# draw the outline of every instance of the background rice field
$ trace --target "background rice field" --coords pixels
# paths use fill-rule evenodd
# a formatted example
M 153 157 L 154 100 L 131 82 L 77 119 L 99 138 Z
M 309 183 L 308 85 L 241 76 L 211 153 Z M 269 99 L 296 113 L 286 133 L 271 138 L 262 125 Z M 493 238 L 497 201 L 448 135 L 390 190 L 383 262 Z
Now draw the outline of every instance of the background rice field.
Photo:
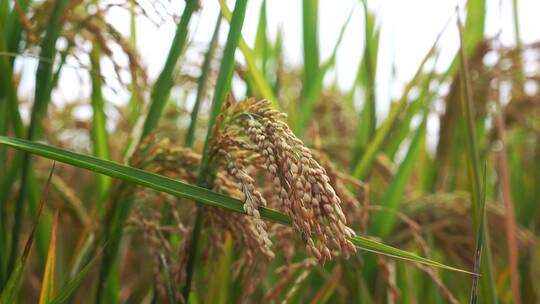
M 430 14 L 431 3 L 420 6 L 364 1 L 350 2 L 350 10 L 335 16 L 327 1 L 299 0 L 279 18 L 275 16 L 284 4 L 270 1 L 187 1 L 1 0 L 0 11 L 0 303 L 252 303 L 537 303 L 540 299 L 540 275 L 538 245 L 540 185 L 540 48 L 532 2 L 471 0 L 450 5 L 429 30 L 413 33 L 414 23 Z M 419 15 L 405 18 L 398 12 L 413 8 Z

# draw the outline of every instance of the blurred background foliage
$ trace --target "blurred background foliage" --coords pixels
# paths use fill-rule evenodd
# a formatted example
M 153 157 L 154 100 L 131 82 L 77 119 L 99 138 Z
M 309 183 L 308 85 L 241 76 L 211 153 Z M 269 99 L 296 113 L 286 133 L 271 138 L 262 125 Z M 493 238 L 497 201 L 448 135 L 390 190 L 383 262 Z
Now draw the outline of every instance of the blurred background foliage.
M 499 36 L 485 36 L 486 1 L 471 0 L 451 18 L 447 27 L 461 27 L 460 51 L 444 71 L 435 68 L 441 50 L 437 39 L 383 118 L 378 113 L 376 77 L 379 66 L 380 19 L 364 0 L 355 6 L 364 16 L 363 49 L 357 51 L 361 58 L 352 87 L 345 91 L 328 78 L 335 69 L 337 52 L 350 19 L 334 21 L 344 25 L 329 58 L 320 58 L 319 17 L 323 13 L 316 0 L 302 0 L 302 33 L 303 65 L 289 64 L 282 46 L 286 28 L 274 35 L 268 35 L 266 9 L 274 2 L 261 1 L 255 41 L 249 45 L 241 34 L 248 0 L 238 0 L 229 8 L 227 2 L 186 0 L 173 16 L 177 27 L 160 74 L 151 80 L 137 50 L 137 16 L 164 19 L 161 1 L 29 0 L 2 0 L 0 10 L 0 135 L 21 138 L 125 164 L 213 190 L 214 168 L 208 157 L 212 129 L 228 93 L 240 101 L 246 96 L 271 100 L 272 107 L 288 114 L 287 125 L 311 148 L 332 179 L 343 182 L 344 194 L 352 196 L 343 207 L 351 227 L 361 235 L 460 269 L 480 272 L 479 277 L 402 261 L 360 250 L 356 255 L 319 265 L 305 253 L 300 235 L 279 225 L 271 227 L 276 257 L 267 264 L 256 252 L 246 257 L 250 248 L 238 241 L 226 220 L 236 220 L 225 211 L 205 211 L 188 200 L 59 163 L 48 182 L 51 160 L 0 146 L 0 286 L 2 303 L 54 302 L 143 303 L 165 302 L 216 303 L 244 302 L 333 303 L 453 303 L 474 302 L 478 277 L 478 303 L 537 303 L 540 299 L 540 274 L 537 238 L 540 221 L 540 42 L 521 43 L 518 23 L 517 0 L 513 0 L 515 45 L 502 44 Z M 62 72 L 78 61 L 77 69 L 89 76 L 91 91 L 89 98 L 62 103 L 52 103 Z M 208 45 L 194 44 L 190 37 L 190 20 L 208 6 L 220 7 Z M 16 65 L 26 60 L 37 60 L 34 94 L 20 93 L 21 71 Z M 125 37 L 104 17 L 111 8 L 122 8 L 131 15 L 131 34 Z M 129 93 L 129 103 L 117 103 L 104 97 L 103 91 L 120 87 Z M 426 130 L 433 119 L 439 120 L 435 148 L 431 147 Z M 219 43 L 220 28 L 228 32 L 226 44 Z M 113 67 L 114 73 L 104 73 L 103 63 Z

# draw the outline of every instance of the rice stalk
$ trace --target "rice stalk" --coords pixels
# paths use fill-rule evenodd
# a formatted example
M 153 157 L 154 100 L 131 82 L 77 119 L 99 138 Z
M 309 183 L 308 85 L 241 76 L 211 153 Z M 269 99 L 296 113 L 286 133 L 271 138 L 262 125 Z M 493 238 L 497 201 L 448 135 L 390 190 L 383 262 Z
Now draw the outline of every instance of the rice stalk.
M 461 49 L 460 47 L 461 86 L 462 90 L 461 103 L 466 121 L 467 141 L 469 151 L 468 154 L 468 163 L 470 175 L 473 202 L 472 209 L 474 222 L 477 229 L 477 246 L 475 252 L 475 260 L 474 273 L 482 273 L 482 296 L 488 298 L 482 300 L 492 302 L 497 301 L 491 264 L 492 262 L 489 246 L 489 236 L 485 226 L 485 172 L 484 175 L 484 186 L 482 186 L 480 179 L 479 159 L 473 121 L 472 107 L 471 86 L 467 60 L 465 56 L 463 32 L 461 22 L 458 17 L 458 26 L 460 33 Z M 477 286 L 479 278 L 474 276 L 472 286 L 470 303 L 476 303 L 477 299 Z M 484 263 L 480 265 L 482 256 L 484 259 Z M 483 251 L 484 241 L 487 246 Z
M 215 89 L 208 124 L 207 132 L 204 144 L 198 178 L 197 179 L 197 185 L 206 188 L 212 188 L 214 183 L 215 173 L 212 168 L 211 159 L 209 154 L 210 150 L 210 143 L 217 119 L 220 112 L 233 75 L 234 59 L 234 55 L 238 44 L 241 38 L 241 31 L 244 21 L 247 4 L 247 0 L 239 0 L 235 3 L 235 7 L 231 19 L 229 33 L 227 39 Z M 197 252 L 199 238 L 201 232 L 204 213 L 204 209 L 200 207 L 197 210 L 192 236 L 190 240 L 189 251 L 186 268 L 186 283 L 182 291 L 184 299 L 189 298 Z
M 28 129 L 26 139 L 31 140 L 39 136 L 42 120 L 46 114 L 52 88 L 51 86 L 53 63 L 52 61 L 40 61 L 36 75 L 36 85 L 30 123 Z M 32 175 L 30 168 L 30 154 L 25 153 L 22 157 L 21 179 L 20 186 L 15 212 L 15 221 L 12 234 L 10 257 L 8 265 L 8 273 L 11 273 L 15 265 L 15 260 L 17 255 L 21 228 L 22 224 L 24 203 L 27 193 L 28 183 L 32 183 Z M 53 60 L 56 55 L 56 42 L 60 34 L 62 26 L 62 17 L 68 4 L 68 0 L 58 0 L 55 5 L 51 17 L 51 21 L 47 28 L 46 35 L 43 40 L 41 46 L 41 52 L 40 56 L 46 58 Z M 48 242 L 44 238 L 43 232 L 38 232 L 38 244 L 43 244 Z M 46 246 L 40 246 L 40 256 L 42 261 L 44 261 Z M 41 229 L 37 231 L 45 231 Z

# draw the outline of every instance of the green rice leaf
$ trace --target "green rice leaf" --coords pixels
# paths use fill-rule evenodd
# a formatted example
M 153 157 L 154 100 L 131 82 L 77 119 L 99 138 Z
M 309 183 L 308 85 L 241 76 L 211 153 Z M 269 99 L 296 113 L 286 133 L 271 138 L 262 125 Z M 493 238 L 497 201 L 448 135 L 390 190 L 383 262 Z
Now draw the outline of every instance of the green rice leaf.
M 41 216 L 43 208 L 47 198 L 52 176 L 55 168 L 55 162 L 53 165 L 50 171 L 49 176 L 42 191 L 38 209 L 35 216 L 31 231 L 26 241 L 22 255 L 16 260 L 14 268 L 9 277 L 6 284 L 3 288 L 0 295 L 0 304 L 9 303 L 16 303 L 17 299 L 22 283 L 24 269 L 30 253 Z
M 57 295 L 48 303 L 51 304 L 59 304 L 68 302 L 70 298 L 79 286 L 88 273 L 93 268 L 97 258 L 97 256 L 91 260 L 65 285 L 59 290 Z
M 203 205 L 216 207 L 243 214 L 243 204 L 240 200 L 220 194 L 204 188 L 179 182 L 166 177 L 155 174 L 139 169 L 119 164 L 111 161 L 99 159 L 92 156 L 77 153 L 22 139 L 0 136 L 0 143 L 27 152 L 106 175 L 172 195 L 181 198 L 191 199 Z M 469 272 L 426 259 L 412 253 L 395 248 L 361 236 L 350 238 L 354 245 L 361 249 L 420 263 L 427 265 L 460 272 L 469 273 Z M 288 216 L 273 209 L 261 207 L 259 212 L 263 218 L 282 224 L 290 225 L 291 221 Z
M 151 96 L 152 103 L 144 124 L 141 138 L 143 138 L 149 134 L 157 125 L 162 112 L 168 99 L 173 83 L 173 72 L 180 56 L 185 48 L 188 32 L 189 23 L 193 13 L 197 6 L 198 0 L 187 0 L 180 22 L 177 27 L 177 29 L 164 66 L 153 88 Z
M 435 52 L 438 39 L 437 39 L 430 50 L 426 55 L 420 65 L 412 79 L 407 84 L 402 95 L 398 101 L 393 104 L 390 113 L 375 134 L 373 138 L 368 145 L 356 166 L 353 172 L 353 176 L 359 179 L 364 179 L 366 176 L 371 165 L 377 154 L 378 154 L 386 140 L 392 128 L 394 128 L 399 115 L 401 114 L 406 105 L 408 99 L 408 95 L 413 86 L 417 83 L 418 79 L 422 72 L 425 64 L 428 60 Z
M 218 40 L 222 17 L 219 15 L 215 26 L 213 35 L 207 51 L 205 57 L 204 62 L 202 68 L 201 74 L 198 80 L 197 93 L 196 98 L 193 109 L 191 113 L 191 119 L 189 127 L 187 133 L 185 143 L 187 147 L 192 147 L 195 139 L 195 132 L 197 125 L 198 116 L 201 104 L 204 97 L 206 93 L 206 89 L 208 82 L 208 78 L 210 70 L 212 60 L 214 55 Z
M 351 10 L 350 14 L 342 26 L 337 40 L 330 58 L 321 66 L 314 82 L 310 85 L 305 93 L 304 100 L 302 104 L 301 111 L 299 111 L 295 126 L 295 133 L 299 135 L 303 134 L 304 131 L 307 126 L 316 105 L 317 100 L 323 88 L 323 81 L 326 74 L 335 64 L 335 61 L 337 56 L 337 52 L 341 43 L 345 32 L 352 16 L 353 10 Z
M 222 107 L 226 94 L 230 87 L 234 70 L 235 58 L 235 54 L 238 44 L 241 39 L 241 32 L 245 17 L 247 5 L 247 0 L 236 1 L 234 10 L 230 20 L 230 27 L 224 51 L 216 84 L 211 107 L 206 136 L 202 153 L 202 157 L 197 180 L 197 185 L 205 188 L 212 188 L 216 173 L 211 165 L 211 161 L 209 154 L 210 141 L 215 124 Z M 204 210 L 200 205 L 197 209 L 194 227 L 190 241 L 186 270 L 186 283 L 183 289 L 184 298 L 189 299 L 189 297 L 197 255 L 198 244 L 202 228 Z
M 303 0 L 302 11 L 303 41 L 304 67 L 304 93 L 305 95 L 316 82 L 317 84 L 317 75 L 319 71 L 319 51 L 318 38 L 318 0 Z
M 485 181 L 483 187 L 481 182 L 478 149 L 478 144 L 475 135 L 475 130 L 474 117 L 472 103 L 472 89 L 469 72 L 467 58 L 465 53 L 464 34 L 459 18 L 457 23 L 461 41 L 460 54 L 461 107 L 465 118 L 467 146 L 468 151 L 467 156 L 467 162 L 469 169 L 469 179 L 471 183 L 472 209 L 472 216 L 476 231 L 477 242 L 476 246 L 474 264 L 474 271 L 481 273 L 482 277 L 474 277 L 472 284 L 470 302 L 475 304 L 477 301 L 478 281 L 480 280 L 481 286 L 482 302 L 491 303 L 497 303 L 497 295 L 492 267 L 491 254 L 489 244 L 489 237 L 485 215 Z
M 94 149 L 94 153 L 98 158 L 109 159 L 109 148 L 108 135 L 106 127 L 106 116 L 104 110 L 104 101 L 102 93 L 102 81 L 100 77 L 100 52 L 98 44 L 94 44 L 90 57 L 91 63 L 93 68 L 90 76 L 92 85 L 91 100 L 93 118 L 91 131 Z M 99 214 L 102 213 L 104 204 L 107 199 L 111 181 L 109 177 L 101 175 L 97 175 L 96 178 L 97 183 L 98 199 L 97 209 Z
M 61 33 L 64 21 L 62 17 L 68 5 L 69 0 L 57 0 L 54 5 L 50 19 L 46 29 L 45 35 L 40 45 L 41 51 L 39 56 L 48 60 L 40 60 L 37 68 L 34 103 L 32 107 L 30 122 L 26 138 L 30 140 L 37 138 L 41 130 L 42 119 L 46 116 L 51 94 L 53 81 L 53 64 L 57 54 L 56 43 Z M 30 198 L 30 210 L 35 209 L 38 202 L 33 185 L 35 177 L 30 165 L 30 155 L 25 153 L 22 162 L 20 187 L 15 209 L 15 223 L 12 231 L 11 250 L 9 261 L 9 269 L 13 269 L 15 264 L 23 219 L 24 211 L 24 204 L 28 194 Z M 39 224 L 37 235 L 38 251 L 41 266 L 43 266 L 46 254 L 48 239 L 47 233 L 50 231 L 50 221 L 45 215 L 43 223 Z
M 230 302 L 232 267 L 234 255 L 234 246 L 232 237 L 229 232 L 226 236 L 223 248 L 223 253 L 217 261 L 216 266 L 217 270 L 209 282 L 207 292 L 207 296 L 205 299 L 205 303 L 211 304 L 216 303 L 224 304 Z
M 259 22 L 257 27 L 257 31 L 255 41 L 254 54 L 260 62 L 260 66 L 262 71 L 262 74 L 266 76 L 268 59 L 269 59 L 269 43 L 267 33 L 267 17 L 266 8 L 267 4 L 266 0 L 263 0 L 261 4 L 259 16 Z
M 396 173 L 390 183 L 381 200 L 381 206 L 391 211 L 397 211 L 403 199 L 403 195 L 418 158 L 423 137 L 425 137 L 426 121 L 426 116 L 424 116 L 423 121 L 414 134 L 405 158 L 400 165 Z M 374 226 L 374 234 L 380 237 L 384 240 L 391 232 L 396 220 L 396 216 L 394 212 L 387 213 L 385 212 L 378 212 L 371 222 Z
M 241 51 L 244 56 L 248 69 L 247 73 L 252 83 L 256 85 L 256 87 L 262 97 L 271 101 L 274 107 L 279 108 L 276 98 L 272 89 L 264 75 L 261 71 L 257 66 L 256 62 L 256 58 L 254 53 L 247 44 L 244 39 L 240 36 L 239 40 L 238 45 Z M 231 23 L 232 18 L 232 14 L 227 5 L 225 0 L 219 0 L 221 8 L 221 13 L 229 23 L 233 26 L 233 23 Z

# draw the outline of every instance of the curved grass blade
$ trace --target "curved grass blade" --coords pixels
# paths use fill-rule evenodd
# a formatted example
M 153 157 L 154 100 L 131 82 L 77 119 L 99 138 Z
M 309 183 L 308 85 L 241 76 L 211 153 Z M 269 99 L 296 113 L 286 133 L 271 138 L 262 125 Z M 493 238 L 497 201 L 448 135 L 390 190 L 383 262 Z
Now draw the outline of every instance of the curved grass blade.
M 365 251 L 369 251 L 374 253 L 396 258 L 412 262 L 414 262 L 434 267 L 473 275 L 477 276 L 473 273 L 468 271 L 453 267 L 422 257 L 410 252 L 395 248 L 391 246 L 366 238 L 358 236 L 353 237 L 349 240 L 357 247 Z
M 200 187 L 179 182 L 172 179 L 142 170 L 106 160 L 102 160 L 91 156 L 77 153 L 46 145 L 21 139 L 0 136 L 0 143 L 11 147 L 44 157 L 113 177 L 132 183 L 176 196 L 176 197 L 190 199 L 207 206 L 212 206 L 239 213 L 244 213 L 242 201 Z M 365 237 L 357 236 L 350 239 L 358 248 L 380 254 L 386 255 L 445 269 L 467 273 L 471 272 L 462 270 L 420 257 L 418 255 L 383 244 Z M 268 208 L 261 207 L 259 210 L 262 217 L 268 220 L 287 225 L 291 224 L 289 217 L 278 211 Z
M 17 107 L 18 102 L 16 96 L 15 88 L 12 71 L 10 63 L 6 57 L 0 55 L 0 135 L 8 135 L 9 127 L 9 123 L 16 122 L 19 113 Z M 18 160 L 12 161 L 11 167 L 7 169 L 7 156 L 5 148 L 0 148 L 0 162 L 5 168 L 3 169 L 4 173 L 0 178 L 1 187 L 0 190 L 0 255 L 5 256 L 9 256 L 8 238 L 8 228 L 6 224 L 7 213 L 6 206 L 7 197 L 11 191 L 12 186 L 17 177 L 18 169 L 16 166 Z M 0 286 L 3 286 L 6 280 L 8 264 L 8 259 L 0 259 Z M 5 30 L 4 23 L 0 21 L 0 37 L 0 52 L 5 52 L 7 47 L 5 41 Z M 15 107 L 16 115 L 10 115 L 11 109 Z M 6 1 L 4 9 L 8 9 L 8 4 Z M 16 153 L 18 159 L 20 153 Z M 16 135 L 22 137 L 20 133 Z

